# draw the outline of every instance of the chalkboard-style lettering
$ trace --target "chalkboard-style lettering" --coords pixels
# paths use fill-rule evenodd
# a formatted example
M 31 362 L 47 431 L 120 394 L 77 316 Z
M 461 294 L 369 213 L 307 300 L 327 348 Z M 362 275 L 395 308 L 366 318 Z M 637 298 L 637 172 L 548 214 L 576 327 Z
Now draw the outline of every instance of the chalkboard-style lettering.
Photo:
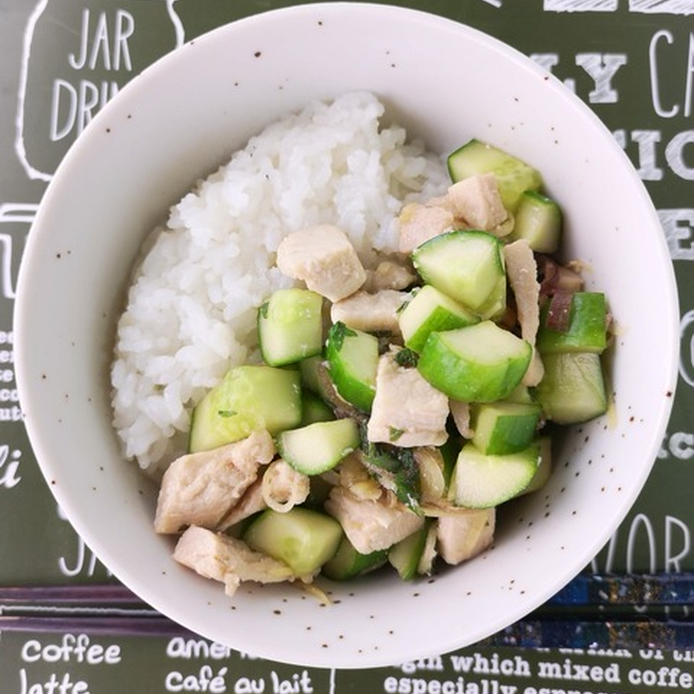
M 295 673 L 289 678 L 283 680 L 273 669 L 270 673 L 273 694 L 312 694 L 314 690 L 312 684 L 308 671 L 304 670 L 300 673 Z
M 265 690 L 265 682 L 263 678 L 256 679 L 245 677 L 240 677 L 236 682 L 234 686 L 234 694 L 263 694 Z
M 612 12 L 616 10 L 618 6 L 618 0 L 544 0 L 543 7 L 544 11 L 563 12 Z
M 20 689 L 19 694 L 90 694 L 87 682 L 80 680 L 73 681 L 69 673 L 64 673 L 61 677 L 52 672 L 45 682 L 41 683 L 30 683 L 25 669 L 21 668 L 19 672 L 20 684 Z
M 656 149 L 655 145 L 661 141 L 661 131 L 651 130 L 633 130 L 631 133 L 632 140 L 638 144 L 638 160 L 639 164 L 637 172 L 642 180 L 662 180 L 663 176 L 663 170 L 656 165 Z
M 681 342 L 680 363 L 679 367 L 680 375 L 687 384 L 694 387 L 694 310 L 689 310 L 682 318 L 680 324 L 680 336 Z M 690 219 L 690 240 L 694 234 L 694 210 L 688 210 L 691 214 Z
M 203 665 L 200 669 L 197 674 L 186 674 L 176 671 L 169 672 L 165 679 L 165 688 L 167 692 L 198 692 L 210 694 L 225 694 L 227 691 L 227 686 L 225 681 L 225 677 L 228 671 L 228 667 L 222 667 L 217 673 L 208 665 Z
M 666 516 L 665 537 L 665 565 L 664 567 L 666 572 L 679 572 L 683 571 L 683 561 L 690 551 L 691 547 L 691 539 L 689 527 L 679 519 L 670 515 Z M 674 539 L 674 535 L 676 530 L 680 536 L 679 549 L 677 550 L 673 549 Z M 693 441 L 689 442 L 689 451 L 694 455 Z M 694 434 L 689 436 L 694 440 Z
M 0 488 L 11 489 L 18 485 L 22 478 L 17 474 L 20 463 L 21 451 L 17 449 L 13 449 L 10 453 L 10 447 L 5 443 L 0 446 Z
M 612 85 L 612 80 L 620 67 L 627 64 L 627 55 L 622 53 L 578 53 L 575 58 L 576 65 L 581 66 L 594 81 L 594 88 L 589 93 L 588 98 L 590 103 L 616 103 L 618 99 L 618 92 Z
M 128 44 L 128 40 L 134 32 L 135 26 L 134 18 L 130 13 L 120 9 L 116 10 L 115 16 L 112 20 L 112 37 L 109 33 L 109 21 L 107 13 L 103 11 L 98 13 L 93 30 L 90 25 L 91 13 L 90 8 L 84 8 L 82 14 L 79 49 L 77 55 L 73 52 L 68 55 L 68 63 L 74 70 L 80 70 L 86 67 L 93 71 L 98 66 L 105 70 L 117 70 L 124 69 L 132 72 L 132 62 Z
M 687 145 L 694 145 L 694 130 L 687 130 L 679 133 L 672 138 L 666 147 L 665 152 L 665 157 L 668 164 L 676 175 L 686 180 L 694 180 L 694 167 L 688 166 L 684 159 L 684 150 Z

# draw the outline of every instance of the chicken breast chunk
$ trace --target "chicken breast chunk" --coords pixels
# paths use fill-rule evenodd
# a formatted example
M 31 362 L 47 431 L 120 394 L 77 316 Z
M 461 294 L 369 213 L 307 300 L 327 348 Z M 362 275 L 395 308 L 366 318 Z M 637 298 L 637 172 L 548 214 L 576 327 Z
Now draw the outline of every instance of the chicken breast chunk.
M 344 300 L 334 303 L 331 308 L 331 319 L 333 323 L 341 321 L 349 327 L 368 332 L 382 332 L 400 333 L 397 312 L 399 308 L 409 296 L 409 293 L 392 290 L 384 290 L 374 294 L 369 294 L 365 292 L 358 292 Z
M 386 497 L 376 500 L 357 499 L 349 490 L 342 487 L 334 487 L 325 506 L 326 510 L 340 522 L 348 539 L 360 553 L 366 554 L 387 548 L 418 530 L 425 521 L 399 502 L 390 503 Z
M 271 435 L 264 429 L 253 433 L 245 439 L 213 450 L 182 456 L 172 463 L 164 474 L 159 494 L 155 520 L 155 530 L 159 533 L 177 533 L 186 525 L 196 525 L 208 528 L 216 528 L 249 487 L 256 479 L 259 465 L 269 463 L 276 452 Z
M 285 275 L 305 282 L 308 288 L 326 297 L 333 302 L 338 301 L 352 294 L 362 286 L 366 279 L 366 273 L 348 237 L 337 227 L 329 225 L 319 225 L 288 234 L 280 244 L 277 251 L 277 266 Z
M 405 289 L 414 283 L 416 279 L 416 275 L 412 269 L 406 265 L 390 260 L 385 260 L 380 262 L 374 270 L 367 270 L 367 280 L 363 288 L 370 292 L 377 292 L 383 290 L 401 290 Z
M 448 439 L 445 427 L 449 409 L 447 397 L 428 383 L 415 368 L 400 367 L 395 360 L 396 350 L 392 350 L 380 357 L 376 376 L 376 392 L 367 429 L 368 441 L 389 443 L 402 447 L 441 445 Z
M 236 503 L 219 524 L 218 529 L 223 531 L 231 527 L 254 514 L 259 512 L 267 508 L 262 492 L 262 478 L 258 477 L 253 483 L 245 492 L 237 504 Z
M 225 593 L 232 595 L 242 581 L 252 581 L 262 583 L 275 583 L 285 581 L 293 581 L 295 577 L 289 566 L 264 554 L 251 550 L 243 541 L 196 526 L 191 526 L 180 537 L 175 548 L 173 556 L 175 560 L 193 570 L 203 577 L 209 578 L 225 583 Z
M 525 239 L 520 239 L 512 243 L 505 245 L 503 249 L 508 279 L 515 296 L 518 316 L 522 337 L 534 347 L 539 326 L 539 306 L 540 284 L 537 280 L 537 266 L 533 252 L 528 243 Z M 522 382 L 527 386 L 537 386 L 544 374 L 544 368 L 538 353 L 534 351 L 532 360 Z
M 399 252 L 404 253 L 410 253 L 418 246 L 432 238 L 452 229 L 454 225 L 454 215 L 445 207 L 424 205 L 417 203 L 411 203 L 404 207 L 398 219 L 399 223 Z
M 456 183 L 449 188 L 448 197 L 454 207 L 456 216 L 463 218 L 470 227 L 489 231 L 506 220 L 508 214 L 502 203 L 495 176 L 491 173 L 472 176 Z
M 450 410 L 455 424 L 458 431 L 464 438 L 469 439 L 473 438 L 474 432 L 470 426 L 470 408 L 469 403 L 453 400 L 449 401 Z
M 439 517 L 437 524 L 437 537 L 439 553 L 448 564 L 454 565 L 471 558 L 482 552 L 492 543 L 495 526 L 495 508 L 472 510 Z

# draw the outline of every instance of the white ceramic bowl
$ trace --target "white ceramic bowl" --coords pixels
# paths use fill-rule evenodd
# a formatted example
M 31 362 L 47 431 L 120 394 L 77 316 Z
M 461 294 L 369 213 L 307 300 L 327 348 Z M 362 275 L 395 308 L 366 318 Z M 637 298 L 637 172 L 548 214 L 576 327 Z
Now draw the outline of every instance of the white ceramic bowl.
M 671 265 L 655 212 L 627 158 L 589 109 L 552 77 L 516 51 L 469 27 L 422 13 L 391 7 L 333 3 L 296 7 L 252 17 L 215 30 L 162 59 L 133 81 L 98 115 L 66 156 L 44 197 L 23 258 L 16 309 L 17 376 L 30 439 L 52 491 L 79 533 L 121 581 L 162 613 L 207 637 L 261 657 L 316 666 L 364 667 L 399 662 L 464 646 L 500 630 L 544 602 L 587 564 L 623 519 L 648 475 L 668 418 L 676 370 L 677 301 Z M 267 123 L 317 97 L 330 97 L 352 89 L 371 89 L 387 102 L 391 115 L 436 151 L 446 152 L 475 135 L 512 152 L 539 168 L 566 214 L 565 255 L 590 262 L 588 285 L 605 291 L 622 330 L 612 371 L 619 423 L 611 429 L 604 418 L 573 429 L 556 451 L 556 470 L 546 489 L 503 509 L 494 550 L 429 582 L 403 583 L 390 574 L 332 587 L 335 604 L 326 608 L 291 587 L 242 588 L 232 604 L 218 585 L 176 565 L 171 558 L 172 542 L 153 533 L 154 492 L 135 467 L 122 459 L 110 421 L 108 374 L 114 330 L 130 268 L 145 234 L 200 175 L 209 172 Z

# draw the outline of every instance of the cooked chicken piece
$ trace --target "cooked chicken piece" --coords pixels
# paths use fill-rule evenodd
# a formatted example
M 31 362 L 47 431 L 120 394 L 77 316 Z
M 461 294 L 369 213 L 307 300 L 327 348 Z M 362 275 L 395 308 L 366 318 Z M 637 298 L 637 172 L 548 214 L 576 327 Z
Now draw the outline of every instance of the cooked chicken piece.
M 418 246 L 432 238 L 452 229 L 454 225 L 454 216 L 449 210 L 436 206 L 429 207 L 418 203 L 410 203 L 403 208 L 398 219 L 400 227 L 399 252 L 404 253 L 410 253 Z
M 399 502 L 390 503 L 385 496 L 377 501 L 357 499 L 349 490 L 342 487 L 334 487 L 324 508 L 340 522 L 347 537 L 359 553 L 367 553 L 388 548 L 414 532 L 422 526 L 424 520 Z
M 326 297 L 333 302 L 341 300 L 358 290 L 366 281 L 366 273 L 348 237 L 337 227 L 329 225 L 319 225 L 288 234 L 280 244 L 277 251 L 277 267 L 286 275 L 295 279 L 303 280 L 308 288 Z
M 370 294 L 360 291 L 341 301 L 334 303 L 331 308 L 331 318 L 334 323 L 341 321 L 349 327 L 368 332 L 382 332 L 399 333 L 399 328 L 397 311 L 410 295 L 406 293 L 393 290 L 382 290 L 375 294 Z
M 482 552 L 492 543 L 495 526 L 495 508 L 477 510 L 469 510 L 464 513 L 443 516 L 438 519 L 437 539 L 439 553 L 448 564 L 454 565 L 471 558 Z
M 396 350 L 392 350 L 380 357 L 376 376 L 376 392 L 367 429 L 368 441 L 389 443 L 402 447 L 442 445 L 448 438 L 445 428 L 449 410 L 447 397 L 428 383 L 415 368 L 400 367 L 395 360 Z
M 268 507 L 280 513 L 287 512 L 296 505 L 303 503 L 309 495 L 310 487 L 309 477 L 304 474 L 298 472 L 282 459 L 278 459 L 270 464 L 262 476 L 262 496 Z
M 447 192 L 446 194 L 429 199 L 423 204 L 427 207 L 439 207 L 449 212 L 455 218 L 456 216 L 456 210 L 452 200 Z M 456 222 L 462 223 L 462 219 L 456 219 Z
M 379 263 L 375 270 L 367 270 L 367 278 L 364 288 L 366 291 L 375 292 L 388 289 L 393 290 L 404 290 L 416 281 L 416 275 L 410 267 L 391 260 L 384 260 Z
M 256 479 L 259 465 L 268 463 L 274 456 L 275 450 L 272 438 L 266 430 L 253 432 L 246 439 L 209 451 L 185 455 L 173 462 L 164 474 L 159 494 L 155 520 L 155 530 L 159 533 L 177 533 L 184 525 L 195 525 L 215 529 Z
M 454 207 L 456 217 L 461 217 L 473 228 L 491 231 L 507 219 L 508 214 L 502 203 L 495 176 L 491 173 L 472 176 L 456 183 L 449 188 L 448 196 Z
M 531 361 L 526 372 L 523 377 L 521 384 L 528 387 L 534 387 L 538 385 L 543 378 L 545 371 L 543 363 L 539 354 L 535 349 L 534 349 Z
M 262 478 L 257 478 L 253 484 L 248 488 L 239 501 L 220 522 L 218 529 L 223 531 L 231 527 L 254 514 L 266 509 L 267 505 L 263 497 L 262 490 Z
M 275 583 L 285 581 L 293 581 L 295 577 L 292 571 L 287 565 L 261 553 L 253 551 L 243 541 L 216 533 L 201 527 L 191 526 L 182 535 L 176 545 L 173 556 L 176 561 L 192 569 L 202 576 L 223 582 L 225 586 L 225 592 L 231 597 L 241 581 L 253 581 L 261 583 Z
M 464 438 L 469 439 L 473 438 L 474 432 L 470 427 L 470 410 L 469 403 L 453 400 L 449 401 L 450 410 L 455 424 L 458 431 Z
M 522 337 L 534 347 L 539 325 L 539 306 L 540 284 L 537 280 L 537 264 L 532 250 L 525 239 L 520 239 L 507 245 L 503 248 L 508 279 L 515 296 L 518 318 L 521 328 Z M 544 375 L 544 368 L 538 354 L 534 351 L 532 361 L 522 381 L 525 386 L 534 386 L 538 384 Z

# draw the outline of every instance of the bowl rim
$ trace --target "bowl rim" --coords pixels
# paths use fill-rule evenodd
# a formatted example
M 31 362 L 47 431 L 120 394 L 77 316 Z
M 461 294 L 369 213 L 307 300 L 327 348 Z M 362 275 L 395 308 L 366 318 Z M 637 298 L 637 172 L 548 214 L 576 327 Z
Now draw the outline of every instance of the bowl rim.
M 230 35 L 247 27 L 281 16 L 327 14 L 338 15 L 344 12 L 372 12 L 429 24 L 433 27 L 465 35 L 467 39 L 500 53 L 507 59 L 544 78 L 548 87 L 579 111 L 602 135 L 605 143 L 621 160 L 639 195 L 651 215 L 644 225 L 656 229 L 661 225 L 650 197 L 629 159 L 607 128 L 590 107 L 553 75 L 516 49 L 489 34 L 460 22 L 425 11 L 398 6 L 359 2 L 322 2 L 268 10 L 221 25 L 192 39 L 161 57 L 128 82 L 96 115 L 72 145 L 58 166 L 43 196 L 27 240 L 19 272 L 13 320 L 15 335 L 15 376 L 21 404 L 28 404 L 31 410 L 30 372 L 22 354 L 23 336 L 31 319 L 28 287 L 34 272 L 36 249 L 43 243 L 50 224 L 50 208 L 54 198 L 60 198 L 61 181 L 87 148 L 103 122 L 108 118 L 115 104 L 146 90 L 149 83 L 168 71 L 179 60 L 185 60 L 185 51 L 192 41 L 202 41 L 222 35 Z M 474 643 L 521 619 L 542 604 L 588 565 L 628 514 L 652 469 L 670 414 L 674 398 L 664 398 L 652 420 L 652 445 L 647 452 L 652 461 L 650 465 L 644 465 L 631 494 L 624 497 L 617 522 L 563 564 L 551 584 L 524 601 L 519 601 L 520 608 L 494 622 L 471 630 Z M 161 603 L 155 586 L 140 580 L 134 571 L 114 559 L 108 547 L 82 517 L 78 500 L 72 498 L 68 485 L 47 485 L 75 530 L 116 578 L 158 611 L 206 638 L 213 639 L 190 620 L 176 604 Z M 670 300 L 669 309 L 672 313 L 669 360 L 670 383 L 673 394 L 677 382 L 679 347 L 679 302 L 676 280 L 664 234 L 658 234 L 659 263 L 666 263 L 670 269 L 667 290 Z M 24 422 L 32 449 L 46 481 L 60 478 L 60 464 L 44 441 L 41 424 L 30 417 Z M 449 652 L 461 647 L 461 640 L 452 634 L 443 636 L 435 646 L 403 644 L 400 662 Z M 307 666 L 351 669 L 385 666 L 394 664 L 378 653 L 364 655 L 332 666 L 327 659 L 314 659 Z M 259 657 L 276 660 L 270 646 L 255 650 Z M 306 661 L 291 658 L 280 661 L 302 666 L 307 665 Z

